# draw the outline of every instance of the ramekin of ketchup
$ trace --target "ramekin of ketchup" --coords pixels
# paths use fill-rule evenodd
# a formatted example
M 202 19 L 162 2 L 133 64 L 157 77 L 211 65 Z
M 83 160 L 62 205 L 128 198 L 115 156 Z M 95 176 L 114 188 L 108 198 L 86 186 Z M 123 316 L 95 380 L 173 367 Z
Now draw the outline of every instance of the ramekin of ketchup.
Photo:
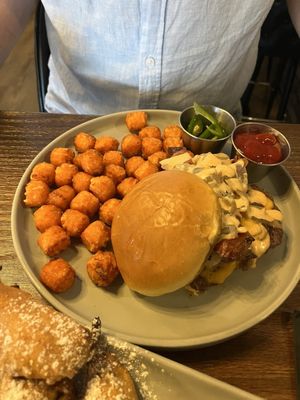
M 239 124 L 231 134 L 232 148 L 232 157 L 236 156 L 245 158 L 249 161 L 247 165 L 248 179 L 249 183 L 254 183 L 259 181 L 270 172 L 270 169 L 286 161 L 290 155 L 290 144 L 283 134 L 270 126 L 261 123 L 251 122 Z
M 271 133 L 247 133 L 239 132 L 235 137 L 235 143 L 237 147 L 241 150 L 245 157 L 249 159 L 258 163 L 269 164 L 279 163 L 282 159 L 282 151 L 280 143 L 276 135 Z
M 267 125 L 259 123 L 245 123 L 237 126 L 237 127 L 232 134 L 232 141 L 233 145 L 240 155 L 255 163 L 260 164 L 276 165 L 281 163 L 287 159 L 290 153 L 290 147 L 288 142 L 284 135 L 273 128 Z

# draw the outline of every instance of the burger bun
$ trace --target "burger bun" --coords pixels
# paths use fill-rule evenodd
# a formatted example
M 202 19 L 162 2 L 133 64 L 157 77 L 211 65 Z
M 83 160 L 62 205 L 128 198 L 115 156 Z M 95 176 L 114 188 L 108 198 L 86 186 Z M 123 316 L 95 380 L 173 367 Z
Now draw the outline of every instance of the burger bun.
M 112 227 L 112 244 L 120 272 L 125 282 L 130 289 L 147 296 L 158 296 L 172 292 L 187 285 L 200 273 L 202 265 L 210 253 L 219 235 L 221 226 L 221 209 L 216 195 L 209 185 L 198 177 L 187 172 L 173 170 L 169 171 L 162 171 L 149 176 L 138 183 L 126 196 L 122 201 L 114 217 Z

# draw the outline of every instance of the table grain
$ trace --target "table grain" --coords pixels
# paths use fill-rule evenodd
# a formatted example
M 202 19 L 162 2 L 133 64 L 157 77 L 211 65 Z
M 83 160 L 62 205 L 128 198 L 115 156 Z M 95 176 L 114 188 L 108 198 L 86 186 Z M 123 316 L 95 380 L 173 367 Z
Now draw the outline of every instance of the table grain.
M 234 338 L 222 343 L 208 347 L 189 351 L 155 351 L 165 356 L 190 367 L 264 398 L 278 400 L 296 399 L 296 378 L 294 356 L 293 324 L 289 312 L 300 307 L 300 283 L 286 301 L 269 317 L 247 331 Z M 38 294 L 25 274 L 16 256 L 12 242 L 10 225 L 12 201 L 19 181 L 30 162 L 48 143 L 68 129 L 92 118 L 94 116 L 64 115 L 37 113 L 2 112 L 0 114 L 0 279 L 6 284 L 17 284 L 22 288 L 38 296 Z M 292 153 L 285 166 L 299 187 L 300 183 L 300 124 L 270 124 L 285 134 L 291 143 Z

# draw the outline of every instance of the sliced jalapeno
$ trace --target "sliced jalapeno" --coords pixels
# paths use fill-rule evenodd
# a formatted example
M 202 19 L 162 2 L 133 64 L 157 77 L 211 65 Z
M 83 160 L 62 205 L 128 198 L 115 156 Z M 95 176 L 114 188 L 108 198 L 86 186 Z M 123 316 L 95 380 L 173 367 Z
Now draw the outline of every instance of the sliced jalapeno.
M 217 137 L 218 138 L 223 138 L 224 136 L 224 135 L 221 129 L 217 129 L 221 127 L 218 127 L 213 124 L 210 125 L 208 125 L 207 128 L 212 134 L 212 135 Z
M 212 138 L 212 133 L 208 130 L 207 126 L 206 128 L 201 134 L 199 137 L 201 138 L 210 139 Z
M 202 119 L 200 115 L 194 115 L 190 122 L 188 126 L 188 132 L 195 136 L 199 136 L 203 130 L 204 126 Z
M 225 131 L 220 125 L 218 121 L 214 116 L 209 113 L 201 106 L 197 103 L 194 103 L 194 108 L 196 115 L 198 115 L 205 119 L 208 123 L 209 124 L 205 124 L 207 129 L 212 132 L 210 133 L 217 138 L 222 138 L 226 136 L 226 132 Z

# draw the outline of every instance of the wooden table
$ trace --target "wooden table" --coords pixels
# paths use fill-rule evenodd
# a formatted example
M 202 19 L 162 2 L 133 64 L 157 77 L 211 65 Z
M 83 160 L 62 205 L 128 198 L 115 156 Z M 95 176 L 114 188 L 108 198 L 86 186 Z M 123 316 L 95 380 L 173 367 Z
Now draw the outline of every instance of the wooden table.
M 262 397 L 270 399 L 296 399 L 296 380 L 294 356 L 293 324 L 286 311 L 300 308 L 300 283 L 281 307 L 265 320 L 246 332 L 233 339 L 217 345 L 192 351 L 168 352 L 160 353 L 181 363 Z M 20 264 L 15 253 L 11 237 L 10 222 L 10 213 L 15 190 L 18 183 L 29 163 L 43 147 L 67 129 L 92 118 L 91 116 L 57 115 L 42 113 L 28 113 L 0 112 L 0 270 L 0 279 L 7 284 L 18 284 L 25 290 L 36 293 Z M 286 134 L 291 143 L 292 155 L 285 165 L 299 186 L 300 184 L 300 125 L 276 124 L 272 125 Z

